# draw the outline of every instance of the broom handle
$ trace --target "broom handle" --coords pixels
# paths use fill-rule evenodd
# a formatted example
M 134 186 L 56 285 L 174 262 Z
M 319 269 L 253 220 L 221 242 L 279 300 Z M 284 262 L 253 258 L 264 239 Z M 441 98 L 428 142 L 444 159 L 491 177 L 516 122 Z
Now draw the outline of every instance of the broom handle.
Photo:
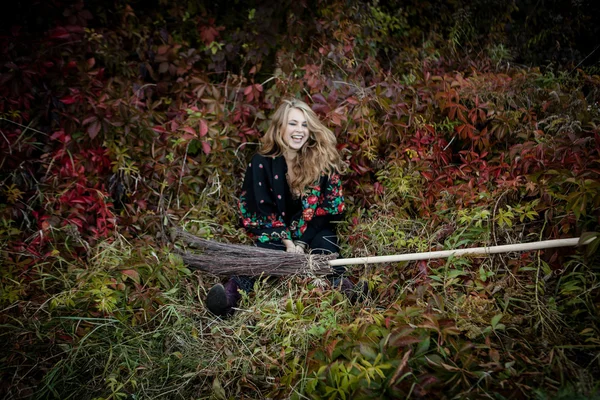
M 528 251 L 560 247 L 577 246 L 580 242 L 580 238 L 568 238 L 516 244 L 472 248 L 438 251 L 381 256 L 364 257 L 329 260 L 328 264 L 333 267 L 334 266 L 381 263 L 392 262 L 427 260 L 441 258 L 447 258 L 451 256 L 470 255 L 485 255 L 521 251 Z M 593 238 L 585 241 L 582 245 L 588 244 Z

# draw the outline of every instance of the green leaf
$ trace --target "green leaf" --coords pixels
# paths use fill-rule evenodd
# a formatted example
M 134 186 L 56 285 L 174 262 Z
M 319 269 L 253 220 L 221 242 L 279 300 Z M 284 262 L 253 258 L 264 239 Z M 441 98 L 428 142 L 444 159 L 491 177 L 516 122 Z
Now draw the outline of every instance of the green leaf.
M 491 320 L 491 325 L 493 329 L 496 329 L 496 327 L 499 321 L 502 319 L 503 315 L 502 313 L 495 315 Z
M 586 232 L 582 233 L 578 242 L 578 246 L 582 246 L 588 244 L 593 240 L 598 239 L 596 238 L 600 237 L 600 233 L 596 232 Z
M 302 314 L 302 311 L 303 313 L 305 307 L 304 306 L 301 300 L 297 300 L 296 302 L 296 306 L 297 314 Z
M 584 232 L 580 237 L 578 242 L 578 246 L 586 246 L 585 253 L 587 257 L 590 257 L 596 253 L 600 244 L 600 233 L 596 232 Z
M 589 243 L 586 250 L 586 254 L 589 258 L 590 257 L 596 253 L 600 244 L 600 237 L 595 238 L 590 244 Z
M 213 397 L 219 400 L 225 400 L 227 399 L 225 391 L 222 386 L 219 379 L 216 376 L 213 381 L 212 387 Z
M 428 351 L 430 346 L 430 337 L 428 336 L 420 342 L 415 353 L 416 357 L 418 355 L 421 355 Z
M 457 270 L 451 270 L 448 274 L 448 278 L 454 278 L 459 276 L 468 275 L 466 274 L 468 273 L 463 270 L 459 270 L 455 269 Z
M 318 383 L 319 383 L 318 379 L 314 378 L 312 378 L 307 381 L 305 388 L 306 393 L 309 394 L 314 392 Z
M 360 351 L 361 354 L 367 359 L 372 360 L 376 359 L 378 353 L 370 346 L 367 345 L 363 343 L 361 343 L 359 347 Z

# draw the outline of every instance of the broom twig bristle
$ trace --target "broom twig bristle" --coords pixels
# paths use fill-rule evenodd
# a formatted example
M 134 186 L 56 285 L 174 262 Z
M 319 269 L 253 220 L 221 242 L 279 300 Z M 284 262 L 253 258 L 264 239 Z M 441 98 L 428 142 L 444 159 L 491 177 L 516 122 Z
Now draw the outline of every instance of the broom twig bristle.
M 177 227 L 175 238 L 179 239 L 189 247 L 201 251 L 198 253 L 179 249 L 175 250 L 182 258 L 185 264 L 194 269 L 198 269 L 218 275 L 234 275 L 257 276 L 261 275 L 280 276 L 301 275 L 320 276 L 331 275 L 334 271 L 327 261 L 337 258 L 336 254 L 327 255 L 317 254 L 297 254 L 246 245 L 223 243 L 200 238 Z

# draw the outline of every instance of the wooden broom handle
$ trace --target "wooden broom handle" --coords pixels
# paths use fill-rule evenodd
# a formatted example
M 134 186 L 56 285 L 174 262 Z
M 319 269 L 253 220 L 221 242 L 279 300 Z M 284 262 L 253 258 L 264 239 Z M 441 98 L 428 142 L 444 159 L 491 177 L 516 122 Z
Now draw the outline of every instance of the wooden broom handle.
M 568 238 L 516 244 L 450 250 L 403 254 L 397 255 L 379 256 L 352 258 L 329 260 L 328 264 L 333 267 L 334 266 L 381 263 L 409 261 L 426 260 L 441 258 L 447 258 L 451 256 L 470 255 L 485 255 L 521 251 L 527 251 L 563 247 L 576 246 L 579 244 L 583 245 L 587 244 L 593 240 L 593 238 L 588 239 L 584 243 L 580 243 L 580 238 Z

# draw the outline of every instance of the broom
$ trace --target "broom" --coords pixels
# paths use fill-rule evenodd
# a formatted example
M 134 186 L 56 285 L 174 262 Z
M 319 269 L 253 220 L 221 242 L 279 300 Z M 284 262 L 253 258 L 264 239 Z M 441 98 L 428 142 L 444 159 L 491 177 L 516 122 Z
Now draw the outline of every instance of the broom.
M 580 238 L 557 239 L 515 244 L 448 250 L 381 256 L 336 259 L 337 254 L 324 255 L 320 254 L 300 254 L 260 248 L 253 246 L 221 243 L 203 239 L 177 228 L 175 235 L 192 247 L 202 250 L 201 254 L 175 249 L 188 266 L 218 275 L 242 275 L 251 276 L 266 275 L 277 276 L 300 275 L 323 276 L 334 273 L 333 267 L 337 266 L 426 260 L 466 255 L 487 255 L 494 254 L 586 245 L 595 240 L 597 234 L 585 234 Z

